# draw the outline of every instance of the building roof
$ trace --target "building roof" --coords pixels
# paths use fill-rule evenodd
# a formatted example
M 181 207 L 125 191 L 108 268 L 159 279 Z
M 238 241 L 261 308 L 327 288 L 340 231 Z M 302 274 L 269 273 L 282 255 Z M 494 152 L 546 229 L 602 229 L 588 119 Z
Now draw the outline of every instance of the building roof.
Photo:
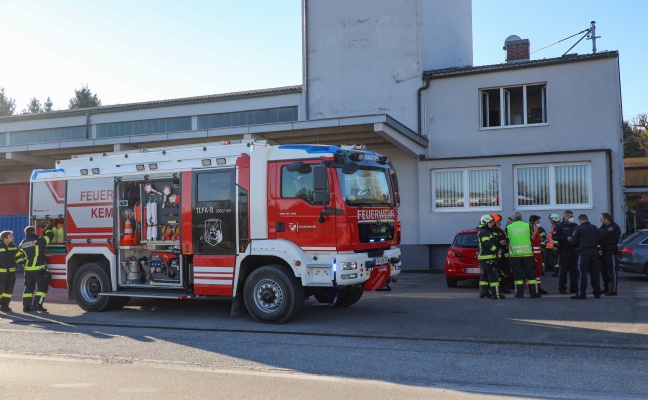
M 624 161 L 624 167 L 627 168 L 648 168 L 648 157 L 636 157 L 634 158 L 625 158 Z
M 94 114 L 107 112 L 124 111 L 164 106 L 171 106 L 237 99 L 299 93 L 302 91 L 301 85 L 236 92 L 200 96 L 183 98 L 151 101 L 145 102 L 111 105 L 69 110 L 61 110 L 35 114 L 24 114 L 0 117 L 0 121 L 12 121 L 62 117 L 78 115 L 84 115 L 88 113 Z
M 585 61 L 607 58 L 618 58 L 618 51 L 604 51 L 592 54 L 576 55 L 567 55 L 560 57 L 536 60 L 522 61 L 480 66 L 474 66 L 456 67 L 424 71 L 424 79 L 433 79 L 444 78 L 467 75 L 511 70 L 567 63 Z

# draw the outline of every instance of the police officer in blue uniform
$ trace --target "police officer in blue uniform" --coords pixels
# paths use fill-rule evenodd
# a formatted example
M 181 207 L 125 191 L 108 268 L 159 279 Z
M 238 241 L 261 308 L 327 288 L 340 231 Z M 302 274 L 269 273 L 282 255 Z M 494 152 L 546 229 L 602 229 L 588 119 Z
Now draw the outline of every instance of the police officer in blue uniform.
M 578 218 L 580 225 L 576 227 L 570 239 L 570 243 L 574 246 L 578 254 L 577 262 L 579 274 L 579 284 L 578 293 L 570 298 L 573 299 L 586 299 L 587 281 L 587 275 L 590 275 L 594 298 L 601 298 L 600 277 L 600 269 L 598 249 L 599 239 L 599 232 L 597 227 L 591 224 L 585 214 L 581 214 Z

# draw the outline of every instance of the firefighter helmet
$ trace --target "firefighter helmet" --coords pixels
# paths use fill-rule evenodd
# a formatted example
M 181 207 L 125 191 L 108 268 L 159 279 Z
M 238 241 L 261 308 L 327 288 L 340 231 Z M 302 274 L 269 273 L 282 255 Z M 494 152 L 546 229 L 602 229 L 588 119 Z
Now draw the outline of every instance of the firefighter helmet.
M 490 215 L 494 220 L 496 222 L 501 221 L 502 218 L 501 215 L 497 214 L 490 214 Z
M 480 221 L 483 224 L 487 224 L 495 219 L 490 215 L 488 214 L 481 216 Z
M 554 213 L 549 216 L 549 220 L 554 222 L 558 222 L 560 221 L 560 217 L 559 215 Z

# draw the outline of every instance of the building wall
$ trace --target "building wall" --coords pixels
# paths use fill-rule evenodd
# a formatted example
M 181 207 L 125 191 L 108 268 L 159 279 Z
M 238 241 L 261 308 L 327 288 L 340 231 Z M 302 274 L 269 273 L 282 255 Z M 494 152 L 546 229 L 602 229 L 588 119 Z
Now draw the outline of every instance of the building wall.
M 454 1 L 432 0 L 382 0 L 362 1 L 328 0 L 324 1 L 306 1 L 306 17 L 307 40 L 305 82 L 307 89 L 310 119 L 370 114 L 388 114 L 411 129 L 417 130 L 417 89 L 422 86 L 422 74 L 426 68 L 472 64 L 471 4 L 469 0 Z
M 622 182 L 623 178 L 622 121 L 618 58 L 608 58 L 497 72 L 462 75 L 451 78 L 433 79 L 425 95 L 425 130 L 430 140 L 428 160 L 419 163 L 419 192 L 420 244 L 430 244 L 430 268 L 443 268 L 441 260 L 457 231 L 477 226 L 480 215 L 495 212 L 507 217 L 514 211 L 520 211 L 525 221 L 532 214 L 541 215 L 542 226 L 549 227 L 548 216 L 552 213 L 563 214 L 564 206 L 516 207 L 514 169 L 516 165 L 558 163 L 585 161 L 591 163 L 592 207 L 570 207 L 575 214 L 586 213 L 596 225 L 601 212 L 609 212 L 622 217 L 624 209 Z M 547 125 L 480 129 L 480 109 L 479 88 L 540 83 L 547 83 Z M 432 173 L 436 168 L 499 167 L 501 193 L 499 206 L 466 210 L 434 209 Z M 589 151 L 609 148 L 609 152 Z

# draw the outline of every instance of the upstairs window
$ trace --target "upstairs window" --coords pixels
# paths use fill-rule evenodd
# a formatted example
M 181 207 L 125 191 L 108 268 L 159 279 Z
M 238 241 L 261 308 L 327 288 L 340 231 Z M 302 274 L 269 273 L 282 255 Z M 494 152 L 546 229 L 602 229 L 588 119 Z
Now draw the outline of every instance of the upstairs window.
M 480 127 L 485 128 L 509 126 L 520 126 L 547 123 L 546 100 L 546 84 L 525 85 L 486 89 L 480 89 L 480 106 L 481 116 Z

